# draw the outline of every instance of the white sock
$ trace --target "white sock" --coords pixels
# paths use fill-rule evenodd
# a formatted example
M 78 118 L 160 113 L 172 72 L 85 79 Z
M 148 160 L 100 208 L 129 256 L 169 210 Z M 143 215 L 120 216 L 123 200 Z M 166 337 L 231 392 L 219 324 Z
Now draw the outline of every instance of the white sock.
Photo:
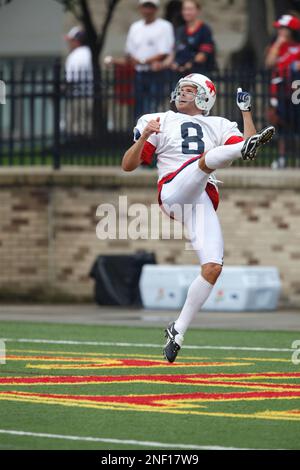
M 235 144 L 227 145 L 217 147 L 208 151 L 205 155 L 205 163 L 208 168 L 213 169 L 225 168 L 230 166 L 234 160 L 242 157 L 241 150 L 244 144 L 244 141 Z
M 200 274 L 191 284 L 188 291 L 186 300 L 179 317 L 175 323 L 175 328 L 180 334 L 184 335 L 193 318 L 199 311 L 211 292 L 213 285 L 211 284 L 202 277 Z

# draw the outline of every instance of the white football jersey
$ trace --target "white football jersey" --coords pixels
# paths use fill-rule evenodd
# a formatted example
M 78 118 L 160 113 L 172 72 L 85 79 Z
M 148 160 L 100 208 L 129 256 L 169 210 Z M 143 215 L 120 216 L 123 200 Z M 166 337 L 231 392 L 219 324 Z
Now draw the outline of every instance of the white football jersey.
M 197 115 L 193 116 L 188 115 L 171 111 L 162 113 L 156 113 L 144 115 L 139 119 L 134 130 L 134 141 L 138 139 L 149 121 L 160 117 L 161 131 L 159 134 L 152 134 L 148 139 L 148 144 L 144 147 L 143 156 L 143 160 L 147 163 L 151 163 L 152 156 L 155 152 L 157 156 L 158 180 L 175 171 L 179 168 L 187 161 L 218 146 L 237 142 L 243 138 L 242 134 L 238 128 L 237 123 L 221 117 Z

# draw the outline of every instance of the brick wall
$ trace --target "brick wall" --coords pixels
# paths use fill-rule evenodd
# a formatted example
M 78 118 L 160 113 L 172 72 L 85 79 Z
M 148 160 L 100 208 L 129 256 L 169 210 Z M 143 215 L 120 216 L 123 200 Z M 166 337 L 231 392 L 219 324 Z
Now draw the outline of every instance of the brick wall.
M 132 253 L 139 248 L 155 252 L 159 263 L 196 264 L 197 259 L 193 251 L 187 251 L 183 240 L 144 239 L 136 240 L 99 240 L 96 236 L 96 226 L 100 219 L 96 214 L 97 207 L 105 202 L 118 206 L 119 195 L 128 195 L 128 206 L 135 203 L 156 204 L 156 172 L 141 169 L 127 175 L 116 168 L 82 169 L 66 168 L 58 172 L 48 169 L 3 169 L 0 173 L 0 260 L 1 264 L 0 279 L 0 299 L 17 298 L 21 296 L 36 299 L 50 298 L 58 300 L 64 297 L 80 300 L 92 298 L 93 282 L 89 277 L 89 269 L 98 254 Z M 300 253 L 300 180 L 296 171 L 275 172 L 248 168 L 219 171 L 217 176 L 225 183 L 220 187 L 221 202 L 218 212 L 221 220 L 225 242 L 225 264 L 230 265 L 274 265 L 279 268 L 283 284 L 282 302 L 287 306 L 300 306 L 300 283 L 299 279 Z

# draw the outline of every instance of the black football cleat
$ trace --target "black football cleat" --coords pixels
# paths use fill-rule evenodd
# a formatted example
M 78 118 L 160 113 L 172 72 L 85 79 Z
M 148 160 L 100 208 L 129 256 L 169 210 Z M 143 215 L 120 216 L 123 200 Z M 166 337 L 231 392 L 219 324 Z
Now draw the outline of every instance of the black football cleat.
M 165 337 L 167 338 L 167 342 L 164 348 L 163 352 L 165 359 L 167 359 L 170 363 L 174 362 L 181 347 L 183 342 L 184 336 L 179 333 L 176 331 L 174 326 L 176 322 L 172 322 L 165 331 Z
M 254 160 L 257 152 L 261 146 L 265 144 L 271 140 L 275 132 L 275 128 L 272 126 L 268 126 L 259 132 L 248 138 L 245 142 L 241 151 L 244 160 Z

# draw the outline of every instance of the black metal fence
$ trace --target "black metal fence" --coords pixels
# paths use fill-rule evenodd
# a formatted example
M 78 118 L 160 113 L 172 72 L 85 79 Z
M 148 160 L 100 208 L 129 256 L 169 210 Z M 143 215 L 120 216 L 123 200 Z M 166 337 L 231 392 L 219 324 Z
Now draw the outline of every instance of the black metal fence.
M 177 74 L 169 71 L 154 76 L 160 92 L 151 98 L 150 85 L 137 94 L 138 86 L 133 69 L 118 67 L 102 70 L 100 83 L 95 87 L 90 80 L 84 79 L 79 82 L 67 82 L 61 65 L 57 63 L 49 68 L 42 67 L 30 70 L 12 65 L 5 70 L 0 68 L 0 80 L 5 83 L 6 99 L 5 104 L 0 104 L 0 165 L 51 165 L 55 168 L 68 164 L 85 165 L 119 165 L 124 151 L 132 144 L 132 131 L 143 100 L 145 112 L 164 111 L 170 108 L 170 93 L 178 79 Z M 237 87 L 241 86 L 252 93 L 254 118 L 258 128 L 263 127 L 272 118 L 269 107 L 270 97 L 270 76 L 266 71 L 225 70 L 211 72 L 210 77 L 216 84 L 218 94 L 213 113 L 238 122 L 242 128 L 241 115 L 235 101 Z M 284 152 L 287 166 L 300 167 L 299 105 L 293 104 L 290 96 L 284 110 L 285 124 L 279 123 L 280 131 L 272 143 L 264 148 L 254 165 L 267 167 Z

